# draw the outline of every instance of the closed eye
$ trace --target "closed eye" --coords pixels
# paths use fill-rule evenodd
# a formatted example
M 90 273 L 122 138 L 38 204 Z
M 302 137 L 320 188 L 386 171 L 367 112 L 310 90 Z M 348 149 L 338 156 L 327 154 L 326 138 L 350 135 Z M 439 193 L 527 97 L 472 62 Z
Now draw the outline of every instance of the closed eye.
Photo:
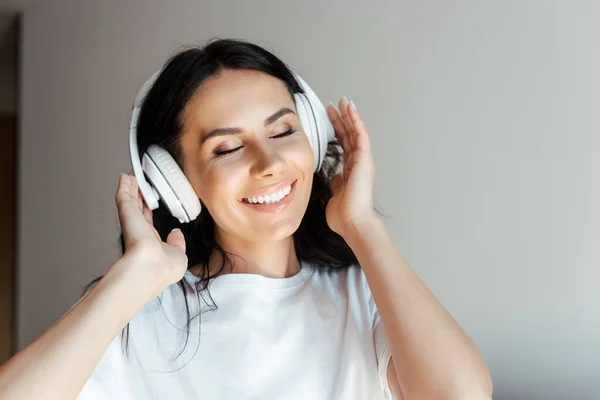
M 291 135 L 292 134 L 297 131 L 294 129 L 290 129 L 282 133 L 275 136 L 272 137 L 274 138 L 280 138 Z
M 214 154 L 218 157 L 233 153 L 242 148 L 242 146 L 240 146 L 235 148 L 227 150 L 220 151 L 216 151 Z M 285 137 L 290 135 L 296 132 L 296 130 L 294 129 L 290 129 L 280 134 L 276 135 L 271 138 L 276 139 L 277 139 Z
M 222 156 L 233 153 L 241 148 L 241 146 L 238 147 L 233 149 L 220 151 L 215 151 L 215 153 L 214 154 L 219 157 L 220 156 Z

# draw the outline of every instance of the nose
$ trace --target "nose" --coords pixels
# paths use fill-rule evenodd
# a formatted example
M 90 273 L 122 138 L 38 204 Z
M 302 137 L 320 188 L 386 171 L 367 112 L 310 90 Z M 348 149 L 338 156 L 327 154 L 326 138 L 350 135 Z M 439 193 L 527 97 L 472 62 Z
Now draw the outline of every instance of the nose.
M 251 172 L 252 176 L 260 177 L 271 176 L 276 176 L 284 170 L 285 164 L 285 160 L 275 146 L 271 146 L 267 145 L 259 145 L 254 148 L 252 154 L 253 163 L 252 161 Z

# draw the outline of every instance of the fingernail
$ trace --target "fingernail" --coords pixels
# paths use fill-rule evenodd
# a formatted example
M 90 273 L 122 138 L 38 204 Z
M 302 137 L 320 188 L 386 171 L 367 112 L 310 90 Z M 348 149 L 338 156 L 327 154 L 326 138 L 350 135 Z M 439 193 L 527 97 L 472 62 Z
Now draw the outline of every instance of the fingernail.
M 175 228 L 171 231 L 174 232 L 172 231 L 177 231 L 181 232 L 180 228 Z
M 334 104 L 330 101 L 329 100 L 328 104 L 335 108 Z
M 353 101 L 351 99 L 350 103 L 351 105 L 354 109 L 356 112 L 356 107 Z
M 346 103 L 350 103 L 349 102 L 346 96 L 343 96 L 343 100 L 344 99 Z

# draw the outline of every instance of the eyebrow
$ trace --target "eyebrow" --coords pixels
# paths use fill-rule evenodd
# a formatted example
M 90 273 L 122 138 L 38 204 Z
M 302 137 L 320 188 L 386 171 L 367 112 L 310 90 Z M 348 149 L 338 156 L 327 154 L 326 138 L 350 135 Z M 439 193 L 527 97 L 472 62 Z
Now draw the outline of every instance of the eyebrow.
M 211 131 L 202 139 L 201 144 L 204 144 L 209 138 L 217 136 L 221 136 L 241 133 L 243 128 L 233 127 L 231 128 L 218 128 Z M 266 127 L 272 124 L 280 118 L 285 115 L 290 113 L 295 114 L 293 110 L 284 107 L 279 110 L 267 118 L 264 122 L 264 126 Z

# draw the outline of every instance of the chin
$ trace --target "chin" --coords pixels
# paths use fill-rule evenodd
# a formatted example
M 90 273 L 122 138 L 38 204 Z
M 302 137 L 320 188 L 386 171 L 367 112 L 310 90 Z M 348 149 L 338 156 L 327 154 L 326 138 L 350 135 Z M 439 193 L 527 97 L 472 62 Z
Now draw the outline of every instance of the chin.
M 259 225 L 254 225 L 251 229 L 251 234 L 252 240 L 258 239 L 263 242 L 284 240 L 293 235 L 297 230 L 301 222 L 301 218 L 296 221 L 279 221 L 266 224 L 263 220 L 263 223 Z

